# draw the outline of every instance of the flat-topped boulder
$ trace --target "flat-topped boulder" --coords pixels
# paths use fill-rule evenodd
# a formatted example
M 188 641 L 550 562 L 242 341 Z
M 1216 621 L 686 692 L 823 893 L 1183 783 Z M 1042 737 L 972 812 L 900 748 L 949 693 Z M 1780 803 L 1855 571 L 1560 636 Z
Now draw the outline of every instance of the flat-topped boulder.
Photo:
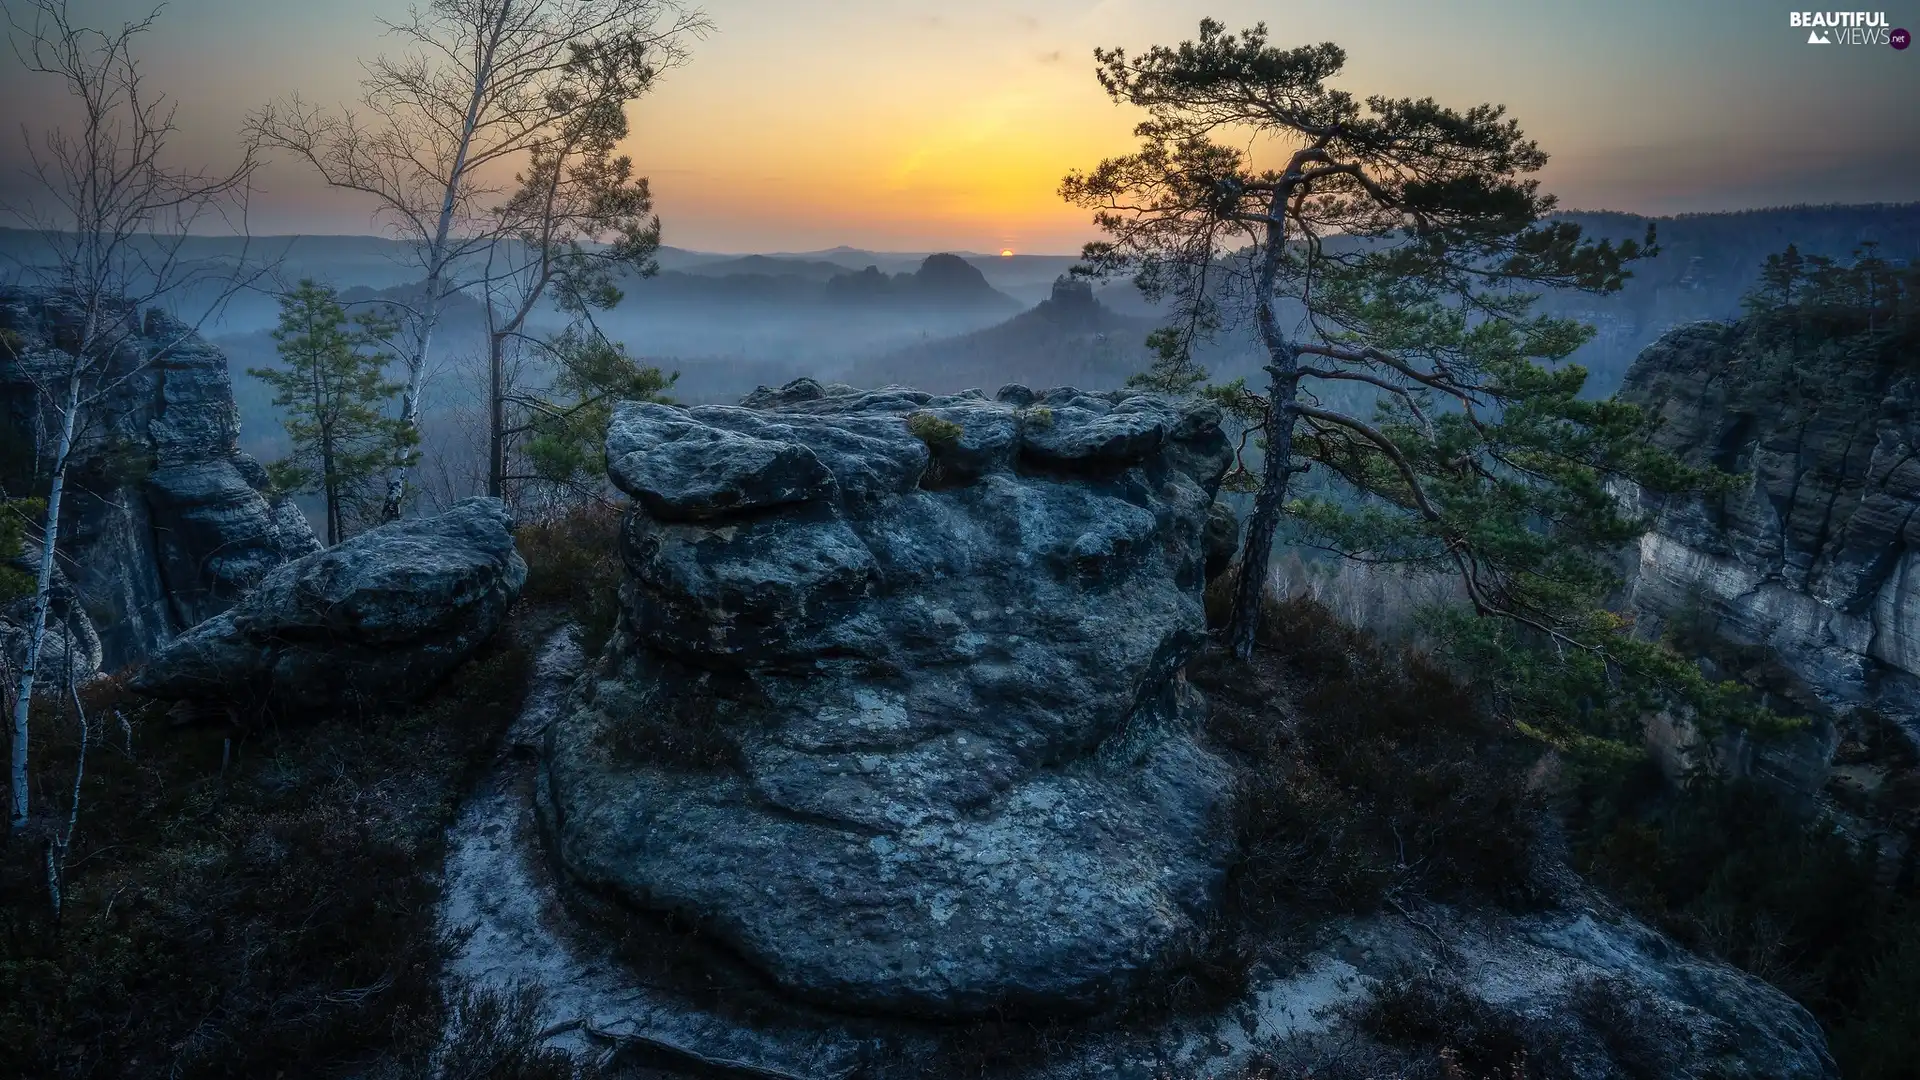
M 751 407 L 619 405 L 606 440 L 609 476 L 635 500 L 622 532 L 621 625 L 549 729 L 541 776 L 541 815 L 567 874 L 636 913 L 691 922 L 792 995 L 839 1009 L 943 1017 L 978 1015 L 1008 1004 L 1055 1014 L 1097 1009 L 1149 976 L 1209 920 L 1232 848 L 1225 820 L 1233 774 L 1196 736 L 1203 704 L 1179 674 L 1204 641 L 1202 602 L 1213 495 L 1231 457 L 1214 408 L 1146 394 L 1008 390 L 938 397 L 897 387 L 865 392 L 804 381 L 750 395 Z
M 525 581 L 528 568 L 514 548 L 509 515 L 499 499 L 469 497 L 440 515 L 394 521 L 277 568 L 230 610 L 195 626 L 164 647 L 133 679 L 133 688 L 154 697 L 304 713 L 405 703 L 421 698 L 499 628 Z

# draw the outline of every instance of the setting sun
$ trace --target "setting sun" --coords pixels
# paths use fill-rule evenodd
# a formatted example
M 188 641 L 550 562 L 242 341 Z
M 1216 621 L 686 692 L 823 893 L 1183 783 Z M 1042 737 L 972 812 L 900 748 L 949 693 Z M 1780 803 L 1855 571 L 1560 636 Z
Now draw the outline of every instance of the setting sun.
M 1014 255 L 1013 249 L 1008 248 L 1003 248 L 999 253 L 1001 257 L 1010 257 Z

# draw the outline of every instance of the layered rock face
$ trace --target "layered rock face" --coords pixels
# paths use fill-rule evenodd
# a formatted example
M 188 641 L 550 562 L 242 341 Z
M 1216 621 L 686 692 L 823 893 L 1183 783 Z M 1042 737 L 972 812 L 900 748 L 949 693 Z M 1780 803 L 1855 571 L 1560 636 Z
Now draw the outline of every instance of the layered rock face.
M 235 607 L 189 630 L 165 646 L 132 681 L 133 688 L 154 697 L 304 713 L 326 712 L 404 703 L 421 698 L 499 628 L 526 579 L 527 567 L 513 546 L 510 517 L 499 499 L 469 498 L 440 515 L 392 522 L 275 569 Z
M 636 501 L 623 530 L 622 624 L 547 733 L 540 808 L 562 866 L 578 881 L 647 909 L 693 921 L 793 995 L 839 1008 L 944 1017 L 978 1014 L 1009 1003 L 1040 1013 L 1090 1010 L 1120 994 L 1208 916 L 1231 847 L 1224 820 L 1231 772 L 1195 739 L 1199 701 L 1178 673 L 1203 640 L 1202 592 L 1211 499 L 1230 457 L 1216 411 L 1144 395 L 1024 390 L 936 397 L 895 388 L 863 394 L 803 381 L 752 397 L 753 408 L 622 404 L 606 443 L 610 476 Z
M 159 311 L 128 312 L 111 316 L 129 321 L 124 345 L 111 360 L 105 397 L 90 407 L 78 437 L 63 510 L 60 547 L 72 600 L 55 613 L 55 621 L 84 622 L 98 634 L 100 663 L 110 670 L 141 660 L 177 633 L 225 610 L 275 566 L 320 548 L 311 530 L 291 501 L 270 501 L 265 469 L 237 448 L 238 420 L 225 356 L 187 328 Z M 0 349 L 0 421 L 8 434 L 4 466 L 14 484 L 52 449 L 48 400 L 35 385 L 66 366 L 58 348 L 77 339 L 84 314 L 64 295 L 42 288 L 0 288 L 0 328 L 18 348 Z
M 1671 331 L 1643 353 L 1630 370 L 1619 396 L 1653 411 L 1663 422 L 1658 441 L 1695 464 L 1712 464 L 1741 476 L 1742 487 L 1725 497 L 1644 500 L 1657 522 L 1641 544 L 1631 603 L 1653 627 L 1677 617 L 1706 618 L 1716 632 L 1736 642 L 1767 647 L 1812 696 L 1837 711 L 1868 704 L 1920 735 L 1920 520 L 1920 383 L 1880 366 L 1827 364 L 1797 380 L 1783 373 L 1794 358 L 1763 350 L 1745 324 L 1699 323 Z M 1830 725 L 1816 725 L 1811 744 L 1771 763 L 1799 785 L 1817 784 L 1837 737 Z

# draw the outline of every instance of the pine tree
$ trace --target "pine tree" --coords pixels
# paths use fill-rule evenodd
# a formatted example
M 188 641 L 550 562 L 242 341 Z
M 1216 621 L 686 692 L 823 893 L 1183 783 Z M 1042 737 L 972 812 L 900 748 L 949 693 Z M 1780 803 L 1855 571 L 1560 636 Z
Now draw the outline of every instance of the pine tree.
M 272 333 L 285 367 L 249 369 L 248 374 L 268 384 L 276 392 L 272 404 L 286 411 L 283 424 L 294 449 L 287 457 L 268 466 L 276 488 L 294 493 L 318 493 L 324 497 L 327 544 L 334 545 L 345 539 L 351 526 L 368 516 L 369 489 L 377 478 L 396 465 L 415 441 L 414 426 L 387 415 L 386 404 L 404 388 L 386 379 L 388 356 L 381 347 L 395 332 L 396 324 L 380 314 L 362 314 L 351 320 L 332 288 L 303 279 L 295 290 L 282 296 L 279 327 Z
M 1624 686 L 1677 690 L 1705 709 L 1732 708 L 1691 666 L 1657 644 L 1640 641 L 1602 604 L 1619 583 L 1614 554 L 1648 527 L 1614 495 L 1623 483 L 1679 491 L 1717 482 L 1649 445 L 1649 420 L 1630 404 L 1581 398 L 1586 371 L 1565 361 L 1592 329 L 1531 311 L 1540 289 L 1615 291 L 1654 244 L 1590 242 L 1573 223 L 1548 217 L 1555 203 L 1531 178 L 1547 157 L 1497 105 L 1455 111 L 1428 99 L 1357 98 L 1328 85 L 1346 61 L 1339 46 L 1271 47 L 1263 25 L 1235 35 L 1204 19 L 1197 40 L 1136 55 L 1096 49 L 1100 82 L 1116 101 L 1145 109 L 1140 151 L 1065 178 L 1062 196 L 1091 210 L 1108 239 L 1086 245 L 1081 274 L 1129 274 L 1149 299 L 1171 301 L 1173 319 L 1149 339 L 1159 358 L 1139 382 L 1165 391 L 1212 393 L 1263 441 L 1264 461 L 1241 464 L 1231 478 L 1257 493 L 1240 560 L 1228 645 L 1242 658 L 1252 653 L 1273 540 L 1284 515 L 1305 541 L 1357 559 L 1456 576 L 1469 616 L 1437 627 L 1476 671 L 1504 671 L 1508 696 L 1533 697 L 1557 717 L 1572 693 L 1592 693 L 1623 717 L 1646 705 Z M 1264 394 L 1239 381 L 1216 387 L 1192 356 L 1195 345 L 1237 327 L 1251 327 L 1269 380 Z M 1313 468 L 1320 491 L 1288 503 L 1290 479 Z M 1275 152 L 1280 169 L 1255 168 L 1248 147 Z
M 526 471 L 505 473 L 503 479 L 513 484 L 523 505 L 539 498 L 552 507 L 563 507 L 601 496 L 605 488 L 604 441 L 614 402 L 624 400 L 670 402 L 666 394 L 679 376 L 632 358 L 621 345 L 578 325 L 541 342 L 540 355 L 558 372 L 546 392 L 518 391 L 513 400 L 527 418 L 507 433 L 514 438 L 515 461 Z
M 621 276 L 648 277 L 656 273 L 661 230 L 647 177 L 635 175 L 632 159 L 618 150 L 630 133 L 627 106 L 647 92 L 660 74 L 660 63 L 676 63 L 676 53 L 659 53 L 650 42 L 636 40 L 577 46 L 567 65 L 574 73 L 564 119 L 551 142 L 531 152 L 511 197 L 497 209 L 493 226 L 504 239 L 490 248 L 481 296 L 487 313 L 489 377 L 488 494 L 518 503 L 518 486 L 508 483 L 512 460 L 530 431 L 553 426 L 553 396 L 583 393 L 592 398 L 595 378 L 610 378 L 614 385 L 630 377 L 624 355 L 597 340 L 591 313 L 613 308 L 623 297 L 616 283 Z M 534 339 L 526 331 L 529 318 L 547 300 L 573 320 L 573 329 L 549 340 Z M 558 377 L 559 384 L 539 387 L 542 375 Z

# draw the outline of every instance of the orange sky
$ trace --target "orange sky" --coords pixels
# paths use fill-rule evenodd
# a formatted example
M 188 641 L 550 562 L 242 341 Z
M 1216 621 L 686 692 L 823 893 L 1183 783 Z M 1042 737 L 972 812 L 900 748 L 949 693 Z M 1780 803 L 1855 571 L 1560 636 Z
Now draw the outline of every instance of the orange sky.
M 1072 251 L 1093 235 L 1086 216 L 1054 194 L 1064 172 L 1130 149 L 1135 114 L 1108 101 L 1091 74 L 1094 45 L 1138 47 L 1188 38 L 1203 13 L 1237 26 L 1265 18 L 1280 43 L 1338 40 L 1352 56 L 1343 85 L 1360 93 L 1435 96 L 1452 105 L 1502 100 L 1555 157 L 1544 179 L 1568 206 L 1662 213 L 1785 203 L 1920 199 L 1920 49 L 1808 48 L 1780 12 L 1739 0 L 1620 0 L 1607 4 L 1548 4 L 1530 0 L 1284 2 L 1147 0 L 933 3 L 920 0 L 707 0 L 717 31 L 634 112 L 633 156 L 655 183 L 669 244 L 716 251 L 793 251 L 843 244 L 897 250 Z M 177 96 L 190 150 L 213 158 L 229 151 L 244 108 L 294 90 L 322 102 L 350 97 L 360 58 L 381 48 L 375 14 L 393 9 L 392 0 L 174 0 L 148 46 L 151 76 Z M 320 190 L 289 162 L 267 171 L 253 226 L 257 231 L 368 232 L 366 205 Z M 38 90 L 3 71 L 0 92 L 24 103 Z M 101 16 L 135 9 L 127 0 L 96 0 Z

